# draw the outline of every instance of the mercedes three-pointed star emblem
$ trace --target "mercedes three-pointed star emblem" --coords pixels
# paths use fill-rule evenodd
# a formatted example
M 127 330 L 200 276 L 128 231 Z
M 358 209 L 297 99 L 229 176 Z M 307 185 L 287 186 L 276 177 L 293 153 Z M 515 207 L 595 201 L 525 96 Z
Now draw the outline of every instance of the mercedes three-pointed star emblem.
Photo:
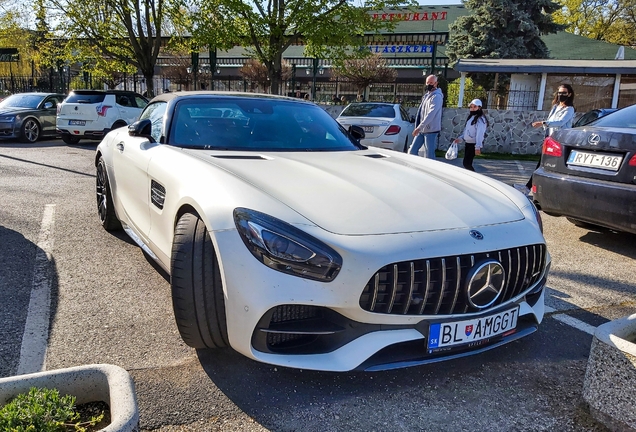
M 469 273 L 466 288 L 467 301 L 472 306 L 479 309 L 483 309 L 492 305 L 499 297 L 503 291 L 505 280 L 505 273 L 501 264 L 497 261 L 493 259 L 488 259 L 486 261 L 474 266 Z

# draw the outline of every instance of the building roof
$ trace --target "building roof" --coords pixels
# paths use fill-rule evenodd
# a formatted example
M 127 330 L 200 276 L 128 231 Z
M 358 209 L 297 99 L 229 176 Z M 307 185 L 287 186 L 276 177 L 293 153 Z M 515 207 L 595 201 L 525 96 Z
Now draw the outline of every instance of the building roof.
M 591 74 L 636 74 L 636 60 L 597 60 L 592 63 L 588 60 L 570 60 L 565 62 L 561 59 L 460 59 L 453 68 L 457 71 L 462 72 L 497 73 L 548 73 Z

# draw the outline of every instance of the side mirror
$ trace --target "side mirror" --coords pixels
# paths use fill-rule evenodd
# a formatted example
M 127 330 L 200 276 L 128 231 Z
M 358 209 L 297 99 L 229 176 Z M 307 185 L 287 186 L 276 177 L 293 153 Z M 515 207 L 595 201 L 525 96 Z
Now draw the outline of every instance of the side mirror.
M 49 109 L 53 108 L 53 103 L 49 101 L 44 104 L 44 109 Z
M 154 138 L 151 135 L 152 127 L 152 123 L 150 119 L 146 119 L 135 122 L 128 126 L 128 132 L 130 136 L 134 136 L 148 138 L 151 142 L 155 142 Z
M 352 137 L 358 141 L 365 138 L 365 133 L 362 127 L 355 125 L 351 125 L 349 128 L 349 132 Z

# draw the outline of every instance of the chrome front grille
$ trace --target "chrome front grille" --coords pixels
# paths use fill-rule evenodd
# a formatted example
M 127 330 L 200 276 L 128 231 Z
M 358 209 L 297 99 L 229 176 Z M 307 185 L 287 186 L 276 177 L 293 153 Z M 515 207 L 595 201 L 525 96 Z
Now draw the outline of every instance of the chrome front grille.
M 360 298 L 360 305 L 364 310 L 376 313 L 402 315 L 444 315 L 470 313 L 480 311 L 468 304 L 465 289 L 468 274 L 475 264 L 490 259 L 498 259 L 505 271 L 505 282 L 502 294 L 491 307 L 497 306 L 526 291 L 540 280 L 546 266 L 546 249 L 544 244 L 538 244 L 486 253 L 427 259 L 389 264 L 380 269 L 368 282 Z

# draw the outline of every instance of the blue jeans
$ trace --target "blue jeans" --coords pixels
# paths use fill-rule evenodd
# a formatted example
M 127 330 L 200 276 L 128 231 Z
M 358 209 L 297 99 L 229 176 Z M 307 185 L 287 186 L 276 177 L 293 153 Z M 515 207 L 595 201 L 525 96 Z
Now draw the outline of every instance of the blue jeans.
M 434 132 L 432 133 L 420 134 L 415 137 L 414 138 L 408 152 L 409 154 L 418 155 L 420 148 L 424 146 L 426 158 L 435 159 L 435 151 L 437 147 L 437 139 L 440 132 Z

